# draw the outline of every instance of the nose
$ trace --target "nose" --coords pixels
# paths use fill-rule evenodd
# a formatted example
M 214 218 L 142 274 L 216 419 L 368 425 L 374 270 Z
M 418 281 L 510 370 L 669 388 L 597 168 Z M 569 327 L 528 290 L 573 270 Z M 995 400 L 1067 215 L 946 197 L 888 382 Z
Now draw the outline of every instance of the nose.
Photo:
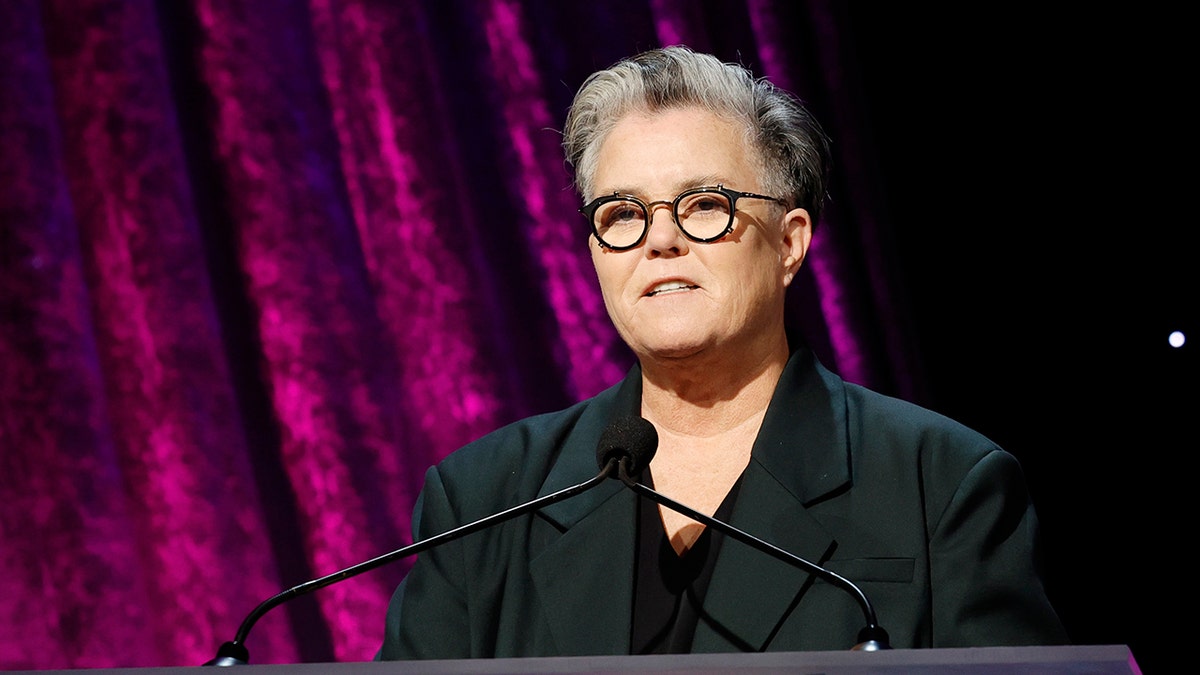
M 688 241 L 676 223 L 672 214 L 672 206 L 670 202 L 655 202 L 647 205 L 649 222 L 645 242 L 645 253 L 647 257 L 677 256 L 686 254 L 689 250 Z

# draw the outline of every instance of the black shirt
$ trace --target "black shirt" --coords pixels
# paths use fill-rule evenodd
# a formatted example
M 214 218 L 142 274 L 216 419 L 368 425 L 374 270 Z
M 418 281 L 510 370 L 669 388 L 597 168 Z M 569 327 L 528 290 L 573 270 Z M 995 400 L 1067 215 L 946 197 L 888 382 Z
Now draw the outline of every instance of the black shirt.
M 655 502 L 641 497 L 638 501 L 638 534 L 631 643 L 631 654 L 689 653 L 696 626 L 703 616 L 703 600 L 724 535 L 708 527 L 682 556 L 676 553 L 667 536 Z M 728 522 L 740 483 L 740 476 L 715 513 L 713 518 Z M 652 478 L 648 469 L 643 473 L 643 483 L 653 488 Z

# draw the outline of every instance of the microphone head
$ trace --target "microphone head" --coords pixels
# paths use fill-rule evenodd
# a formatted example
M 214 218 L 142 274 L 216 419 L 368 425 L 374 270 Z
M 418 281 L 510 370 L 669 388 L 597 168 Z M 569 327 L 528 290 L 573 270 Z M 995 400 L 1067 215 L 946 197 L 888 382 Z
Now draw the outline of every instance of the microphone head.
M 626 459 L 626 471 L 631 476 L 637 475 L 649 464 L 657 449 L 658 437 L 655 427 L 647 420 L 639 416 L 628 416 L 613 420 L 604 431 L 597 446 L 597 460 L 600 468 L 604 469 L 612 459 Z

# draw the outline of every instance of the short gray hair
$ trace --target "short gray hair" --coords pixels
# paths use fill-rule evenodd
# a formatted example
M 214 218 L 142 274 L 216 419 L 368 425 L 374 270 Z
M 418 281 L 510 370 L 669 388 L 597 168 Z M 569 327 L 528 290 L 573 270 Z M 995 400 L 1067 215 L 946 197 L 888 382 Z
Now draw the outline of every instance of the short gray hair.
M 697 106 L 745 126 L 748 142 L 757 150 L 763 173 L 764 189 L 788 202 L 790 206 L 808 209 L 814 225 L 818 222 L 827 191 L 830 156 L 829 139 L 813 115 L 797 97 L 754 75 L 743 66 L 722 62 L 714 56 L 695 52 L 683 45 L 645 51 L 591 75 L 580 88 L 567 115 L 563 133 L 563 146 L 567 161 L 575 170 L 575 187 L 585 199 L 591 197 L 599 147 L 619 121 L 632 112 L 654 113 L 669 109 Z

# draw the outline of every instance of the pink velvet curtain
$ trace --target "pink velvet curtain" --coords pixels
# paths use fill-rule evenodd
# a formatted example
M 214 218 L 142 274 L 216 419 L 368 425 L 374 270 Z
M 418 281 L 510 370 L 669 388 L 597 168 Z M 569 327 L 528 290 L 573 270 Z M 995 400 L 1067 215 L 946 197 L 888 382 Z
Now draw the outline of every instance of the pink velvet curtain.
M 631 363 L 600 301 L 557 132 L 572 94 L 587 73 L 646 47 L 682 42 L 746 64 L 810 101 L 838 140 L 835 200 L 793 301 L 791 320 L 827 364 L 851 380 L 905 396 L 917 394 L 912 359 L 881 257 L 886 244 L 859 126 L 854 78 L 837 3 L 776 1 L 563 3 L 508 0 L 439 3 L 368 0 L 18 0 L 0 3 L 0 645 L 0 669 L 196 665 L 209 659 L 255 605 L 280 590 L 408 544 L 410 509 L 425 468 L 460 445 L 518 417 L 564 406 L 613 384 Z M 386 601 L 405 569 L 401 563 L 328 588 L 266 615 L 247 640 L 254 663 L 370 659 L 380 644 Z

